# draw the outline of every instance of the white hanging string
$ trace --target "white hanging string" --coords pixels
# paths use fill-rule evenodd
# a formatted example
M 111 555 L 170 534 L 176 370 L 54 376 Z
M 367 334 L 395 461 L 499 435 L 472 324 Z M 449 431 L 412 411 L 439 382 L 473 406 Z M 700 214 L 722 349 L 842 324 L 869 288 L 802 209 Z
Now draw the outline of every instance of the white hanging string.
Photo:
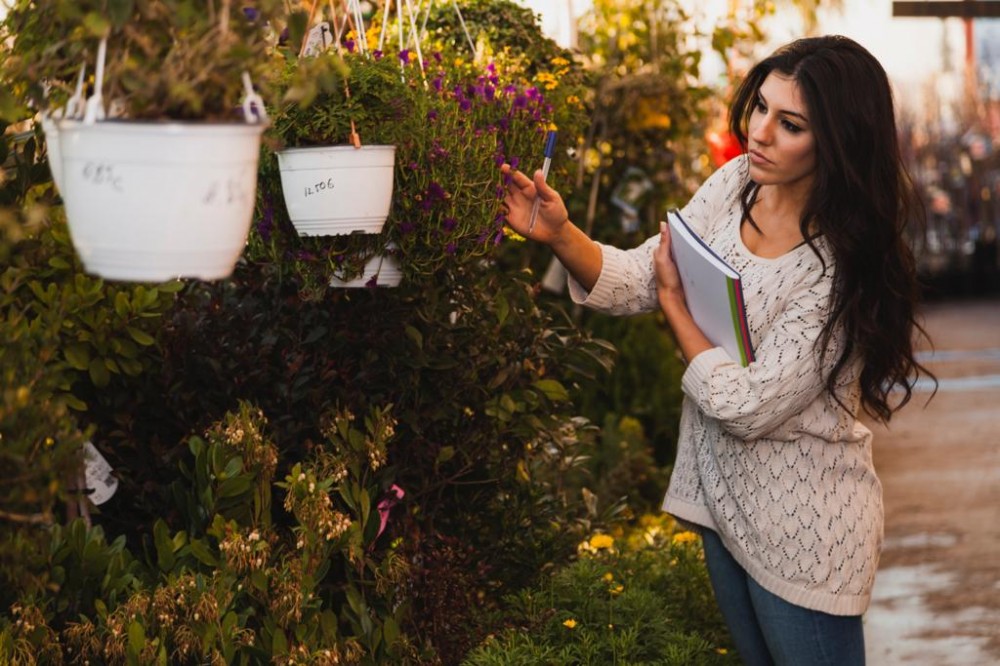
M 424 68 L 424 63 L 420 43 L 420 35 L 417 30 L 416 22 L 412 5 L 411 0 L 405 0 L 411 30 L 414 37 L 415 49 L 418 61 L 422 72 Z
M 92 124 L 97 120 L 102 120 L 105 116 L 102 93 L 104 69 L 106 56 L 107 40 L 107 35 L 101 39 L 98 49 L 96 68 L 94 92 L 86 102 L 84 116 L 84 123 L 88 124 Z

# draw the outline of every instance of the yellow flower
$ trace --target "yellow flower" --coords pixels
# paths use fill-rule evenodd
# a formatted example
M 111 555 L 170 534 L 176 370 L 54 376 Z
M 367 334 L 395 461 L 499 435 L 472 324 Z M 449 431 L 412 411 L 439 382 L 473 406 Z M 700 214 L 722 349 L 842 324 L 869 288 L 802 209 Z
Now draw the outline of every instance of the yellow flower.
M 599 549 L 610 549 L 614 543 L 614 539 L 610 535 L 602 534 L 597 534 L 592 536 L 589 543 L 592 548 Z
M 613 581 L 614 577 L 612 572 L 607 572 L 602 577 L 604 581 L 609 583 Z
M 568 619 L 563 622 L 563 626 L 567 627 L 569 629 L 573 629 L 577 626 L 577 622 L 573 619 Z
M 728 650 L 725 648 L 718 648 L 717 647 L 716 652 L 721 655 L 725 655 L 728 654 Z
M 552 65 L 561 66 L 569 65 L 571 62 L 561 56 L 557 56 L 551 60 Z
M 526 241 L 526 238 L 518 233 L 508 226 L 504 226 L 503 231 L 504 236 L 509 239 L 515 241 L 522 242 Z
M 623 585 L 619 584 L 609 589 L 609 591 L 612 596 L 616 596 L 622 593 L 624 589 Z
M 697 540 L 697 536 L 694 532 L 688 531 L 683 531 L 675 534 L 672 538 L 672 543 L 676 545 L 679 544 L 689 543 L 693 542 Z

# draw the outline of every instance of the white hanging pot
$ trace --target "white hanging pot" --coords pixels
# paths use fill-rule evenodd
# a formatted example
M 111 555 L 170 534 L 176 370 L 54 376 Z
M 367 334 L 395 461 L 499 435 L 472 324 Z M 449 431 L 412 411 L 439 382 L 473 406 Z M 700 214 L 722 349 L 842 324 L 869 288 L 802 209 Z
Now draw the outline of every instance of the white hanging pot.
M 59 132 L 57 122 L 46 114 L 40 115 L 40 123 L 44 134 L 48 161 L 53 181 L 57 190 L 60 194 L 63 192 L 62 175 L 62 168 L 61 153 L 59 139 Z
M 264 125 L 228 124 L 161 123 L 116 120 L 90 124 L 59 120 L 58 129 L 63 168 L 62 192 L 72 242 L 87 271 L 111 280 L 162 281 L 183 277 L 211 280 L 229 277 L 245 245 L 253 214 L 260 141 Z
M 367 261 L 360 276 L 350 280 L 343 280 L 335 276 L 331 279 L 330 286 L 340 288 L 385 287 L 397 287 L 402 279 L 402 271 L 398 258 L 391 253 L 380 255 L 375 255 Z
M 203 123 L 106 120 L 101 95 L 107 41 L 105 36 L 98 47 L 94 92 L 84 105 L 82 121 L 56 121 L 62 164 L 62 193 L 71 239 L 86 271 L 111 280 L 162 281 L 183 277 L 211 280 L 229 277 L 246 243 L 254 207 L 260 143 L 267 118 L 261 98 L 254 92 L 248 73 L 244 72 L 243 116 L 247 123 Z
M 277 152 L 284 200 L 291 220 L 299 234 L 304 236 L 343 235 L 354 233 L 376 234 L 381 232 L 389 213 L 392 195 L 395 145 L 374 145 L 357 148 L 349 145 L 342 146 L 294 148 Z

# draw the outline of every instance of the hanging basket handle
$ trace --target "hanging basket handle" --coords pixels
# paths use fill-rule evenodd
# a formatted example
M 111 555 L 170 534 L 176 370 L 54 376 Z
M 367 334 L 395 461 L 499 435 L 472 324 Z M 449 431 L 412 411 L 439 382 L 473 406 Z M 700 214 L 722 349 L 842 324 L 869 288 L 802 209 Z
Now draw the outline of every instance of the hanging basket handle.
M 86 100 L 83 111 L 83 121 L 85 124 L 92 125 L 98 120 L 104 120 L 106 113 L 103 104 L 103 98 L 102 94 L 104 70 L 106 57 L 107 41 L 107 34 L 99 42 L 97 57 L 94 89 L 93 94 Z
M 242 79 L 244 87 L 244 96 L 241 104 L 245 121 L 250 124 L 266 124 L 269 120 L 263 100 L 260 96 L 254 89 L 249 72 L 243 70 L 242 75 Z

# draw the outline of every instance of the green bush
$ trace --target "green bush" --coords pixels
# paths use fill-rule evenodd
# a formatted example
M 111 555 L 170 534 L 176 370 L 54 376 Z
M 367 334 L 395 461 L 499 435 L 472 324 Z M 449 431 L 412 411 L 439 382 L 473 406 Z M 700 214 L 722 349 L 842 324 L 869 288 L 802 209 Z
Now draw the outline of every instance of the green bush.
M 699 540 L 694 533 L 680 530 L 667 515 L 645 515 L 620 538 L 598 533 L 580 544 L 578 561 L 559 569 L 539 585 L 507 598 L 502 630 L 489 637 L 462 662 L 467 666 L 511 665 L 650 664 L 690 665 L 736 663 L 708 581 Z

